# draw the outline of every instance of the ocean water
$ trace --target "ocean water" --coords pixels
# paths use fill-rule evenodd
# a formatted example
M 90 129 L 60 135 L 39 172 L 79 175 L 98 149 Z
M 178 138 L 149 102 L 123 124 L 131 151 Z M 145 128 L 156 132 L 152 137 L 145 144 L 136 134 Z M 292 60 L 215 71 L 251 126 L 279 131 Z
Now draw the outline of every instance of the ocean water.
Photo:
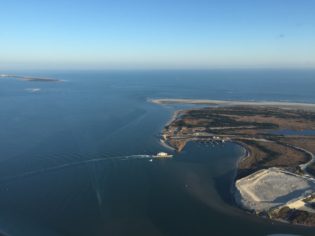
M 175 157 L 171 160 L 155 160 L 151 162 L 149 156 L 161 151 L 173 152 L 159 144 L 159 134 L 176 109 L 190 106 L 158 106 L 147 101 L 153 98 L 180 98 L 269 101 L 315 102 L 315 70 L 293 70 L 289 71 L 269 70 L 219 70 L 213 71 L 49 71 L 2 72 L 13 74 L 49 77 L 65 80 L 60 83 L 34 82 L 19 81 L 14 79 L 0 78 L 0 235 L 65 235 L 69 236 L 128 235 L 179 235 L 270 235 L 275 234 L 314 235 L 314 229 L 305 228 L 272 222 L 248 215 L 234 206 L 230 193 L 237 160 L 244 154 L 242 148 L 232 143 L 228 143 L 214 146 L 204 143 L 190 143 L 182 153 L 174 153 Z

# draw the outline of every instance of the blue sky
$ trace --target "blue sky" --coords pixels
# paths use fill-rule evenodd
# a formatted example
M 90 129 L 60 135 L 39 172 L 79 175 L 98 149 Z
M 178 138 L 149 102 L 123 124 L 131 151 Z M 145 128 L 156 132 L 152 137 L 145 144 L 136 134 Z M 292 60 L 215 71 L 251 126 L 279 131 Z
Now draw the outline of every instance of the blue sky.
M 1 0 L 0 27 L 0 69 L 77 69 L 132 69 L 197 68 L 258 68 L 262 67 L 283 68 L 315 68 L 315 0 L 176 0 L 76 0 L 45 0 Z

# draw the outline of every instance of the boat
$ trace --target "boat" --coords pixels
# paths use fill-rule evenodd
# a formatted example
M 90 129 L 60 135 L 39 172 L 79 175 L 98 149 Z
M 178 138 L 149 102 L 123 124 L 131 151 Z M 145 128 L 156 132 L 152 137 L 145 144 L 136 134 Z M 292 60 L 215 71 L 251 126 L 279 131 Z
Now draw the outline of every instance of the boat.
M 166 158 L 171 158 L 174 156 L 165 152 L 158 152 L 160 153 L 156 153 L 158 154 L 153 157 L 163 159 Z

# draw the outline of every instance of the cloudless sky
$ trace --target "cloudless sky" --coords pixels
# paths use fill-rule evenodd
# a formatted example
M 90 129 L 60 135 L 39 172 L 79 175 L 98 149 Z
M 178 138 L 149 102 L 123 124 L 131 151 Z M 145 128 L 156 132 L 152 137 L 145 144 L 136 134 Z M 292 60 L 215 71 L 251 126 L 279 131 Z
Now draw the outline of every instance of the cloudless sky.
M 101 0 L 0 0 L 0 69 L 12 68 L 16 69 L 35 68 L 42 69 L 63 68 L 97 69 L 116 68 L 249 68 L 266 67 L 315 68 L 315 0 Z

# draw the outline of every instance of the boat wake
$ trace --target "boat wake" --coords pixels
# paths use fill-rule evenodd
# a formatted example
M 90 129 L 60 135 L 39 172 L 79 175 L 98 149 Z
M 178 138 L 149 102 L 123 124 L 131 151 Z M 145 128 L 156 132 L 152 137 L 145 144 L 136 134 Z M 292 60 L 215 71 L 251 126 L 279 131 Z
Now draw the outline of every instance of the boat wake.
M 31 171 L 24 172 L 20 174 L 3 178 L 0 179 L 0 183 L 2 183 L 18 179 L 32 176 L 49 172 L 56 171 L 67 168 L 84 165 L 87 164 L 100 162 L 119 161 L 124 161 L 132 159 L 139 159 L 137 160 L 144 159 L 149 159 L 150 163 L 155 157 L 156 159 L 156 155 L 131 155 L 127 156 L 119 156 L 102 158 L 98 158 L 79 161 L 67 163 L 55 166 L 40 169 Z

